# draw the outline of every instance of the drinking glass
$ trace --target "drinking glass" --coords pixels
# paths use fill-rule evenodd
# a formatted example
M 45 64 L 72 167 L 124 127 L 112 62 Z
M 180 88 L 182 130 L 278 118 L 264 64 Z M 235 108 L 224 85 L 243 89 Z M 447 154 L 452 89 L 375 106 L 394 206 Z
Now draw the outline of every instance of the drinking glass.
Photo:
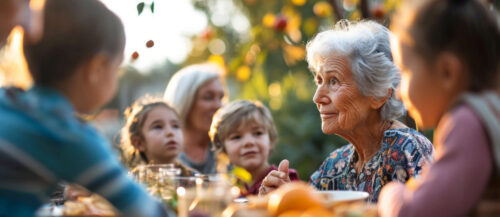
M 223 210 L 230 204 L 233 199 L 239 195 L 239 189 L 231 185 L 229 181 L 221 173 L 216 175 L 199 175 L 195 177 L 195 186 L 181 187 L 177 188 L 177 194 L 179 199 L 178 210 L 179 217 L 198 216 L 210 217 L 211 216 L 220 216 Z
M 140 183 L 144 184 L 147 190 L 150 194 L 159 198 L 163 200 L 169 200 L 174 197 L 176 188 L 175 179 L 181 172 L 179 168 L 175 168 L 175 164 L 152 164 L 150 165 L 140 165 L 133 169 L 129 173 L 134 179 Z

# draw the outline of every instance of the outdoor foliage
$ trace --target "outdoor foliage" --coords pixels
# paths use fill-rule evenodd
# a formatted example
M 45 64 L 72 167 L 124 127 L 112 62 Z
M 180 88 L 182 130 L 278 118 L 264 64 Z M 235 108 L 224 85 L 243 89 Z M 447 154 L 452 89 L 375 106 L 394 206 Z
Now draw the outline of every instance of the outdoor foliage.
M 271 108 L 279 133 L 280 137 L 274 149 L 271 162 L 276 164 L 284 158 L 289 159 L 292 167 L 297 169 L 302 179 L 306 181 L 331 151 L 347 142 L 338 136 L 324 135 L 321 130 L 320 116 L 312 99 L 315 89 L 313 77 L 304 60 L 306 43 L 319 31 L 331 28 L 337 20 L 344 18 L 355 20 L 371 17 L 384 24 L 388 23 L 389 16 L 401 0 L 373 1 L 351 0 L 339 1 L 301 0 L 239 0 L 227 1 L 205 0 L 194 0 L 193 4 L 207 15 L 209 25 L 202 34 L 192 37 L 193 49 L 185 64 L 196 63 L 209 59 L 225 66 L 231 99 L 254 99 L 262 101 Z M 238 25 L 249 25 L 246 31 L 241 30 Z M 227 9 L 221 12 L 221 8 Z
M 401 4 L 402 0 L 191 0 L 192 4 L 206 15 L 209 25 L 202 33 L 191 37 L 193 48 L 185 62 L 180 65 L 167 64 L 167 68 L 176 69 L 186 65 L 208 61 L 216 62 L 226 69 L 226 78 L 229 89 L 230 100 L 241 99 L 249 99 L 260 100 L 271 108 L 278 130 L 280 138 L 274 148 L 271 162 L 277 164 L 283 159 L 289 159 L 292 167 L 297 169 L 302 179 L 306 180 L 316 170 L 331 151 L 348 142 L 335 135 L 324 135 L 321 130 L 320 116 L 312 99 L 316 87 L 313 81 L 313 77 L 305 61 L 305 45 L 319 32 L 329 29 L 340 19 L 360 20 L 365 19 L 373 19 L 386 26 L 390 25 L 390 19 L 396 8 Z M 156 73 L 143 83 L 168 80 L 174 71 L 159 69 L 161 73 Z M 137 3 L 137 11 L 139 15 L 146 9 L 154 13 L 154 0 Z M 491 4 L 498 15 L 500 0 L 483 0 Z M 413 127 L 413 120 L 403 116 L 402 121 Z M 432 141 L 432 130 L 422 132 Z M 122 80 L 121 90 L 131 86 Z M 127 70 L 126 76 L 134 76 L 134 71 Z M 164 82 L 154 89 L 162 90 Z M 133 54 L 132 59 L 138 59 L 138 52 Z M 155 44 L 148 41 L 147 48 Z

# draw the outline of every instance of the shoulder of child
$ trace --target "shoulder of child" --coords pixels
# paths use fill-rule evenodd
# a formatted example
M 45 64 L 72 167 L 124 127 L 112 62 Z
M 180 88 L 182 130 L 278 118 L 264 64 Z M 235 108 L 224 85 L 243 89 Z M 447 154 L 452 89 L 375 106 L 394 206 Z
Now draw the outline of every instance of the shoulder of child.
M 469 141 L 471 142 L 475 140 L 478 142 L 483 140 L 487 140 L 486 130 L 481 121 L 479 117 L 469 105 L 463 104 L 456 107 L 452 110 L 445 114 L 438 126 L 436 136 L 436 141 L 442 141 L 447 138 L 456 138 L 452 144 L 466 146 L 463 148 L 467 148 L 470 146 L 465 142 L 457 142 L 460 141 Z M 469 147 L 474 148 L 474 146 Z
M 472 124 L 472 126 L 456 125 L 456 127 L 463 127 L 468 129 L 472 127 L 478 127 L 482 126 L 479 116 L 476 114 L 472 107 L 466 104 L 463 104 L 456 107 L 448 113 L 450 120 L 451 121 L 455 124 Z

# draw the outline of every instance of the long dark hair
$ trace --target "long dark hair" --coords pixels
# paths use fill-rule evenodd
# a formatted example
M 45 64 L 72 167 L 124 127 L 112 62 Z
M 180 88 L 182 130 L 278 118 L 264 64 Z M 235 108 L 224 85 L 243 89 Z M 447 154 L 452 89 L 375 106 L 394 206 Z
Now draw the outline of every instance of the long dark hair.
M 104 4 L 97 0 L 47 0 L 45 6 L 43 35 L 39 42 L 32 44 L 25 40 L 24 45 L 24 51 L 30 72 L 33 77 L 35 84 L 51 85 L 67 78 L 71 76 L 79 65 L 89 60 L 97 54 L 103 52 L 109 54 L 110 58 L 114 57 L 123 51 L 125 41 L 124 28 L 119 18 L 107 8 Z

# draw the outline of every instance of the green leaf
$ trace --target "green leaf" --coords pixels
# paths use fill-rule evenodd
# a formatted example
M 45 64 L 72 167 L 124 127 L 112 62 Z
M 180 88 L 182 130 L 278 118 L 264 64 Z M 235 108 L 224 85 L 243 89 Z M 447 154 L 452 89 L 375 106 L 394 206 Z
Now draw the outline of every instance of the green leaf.
M 150 6 L 151 12 L 154 13 L 155 8 L 155 4 L 153 1 Z
M 142 2 L 138 4 L 137 7 L 138 15 L 142 15 L 140 14 L 142 13 L 145 6 L 145 4 L 146 3 Z

